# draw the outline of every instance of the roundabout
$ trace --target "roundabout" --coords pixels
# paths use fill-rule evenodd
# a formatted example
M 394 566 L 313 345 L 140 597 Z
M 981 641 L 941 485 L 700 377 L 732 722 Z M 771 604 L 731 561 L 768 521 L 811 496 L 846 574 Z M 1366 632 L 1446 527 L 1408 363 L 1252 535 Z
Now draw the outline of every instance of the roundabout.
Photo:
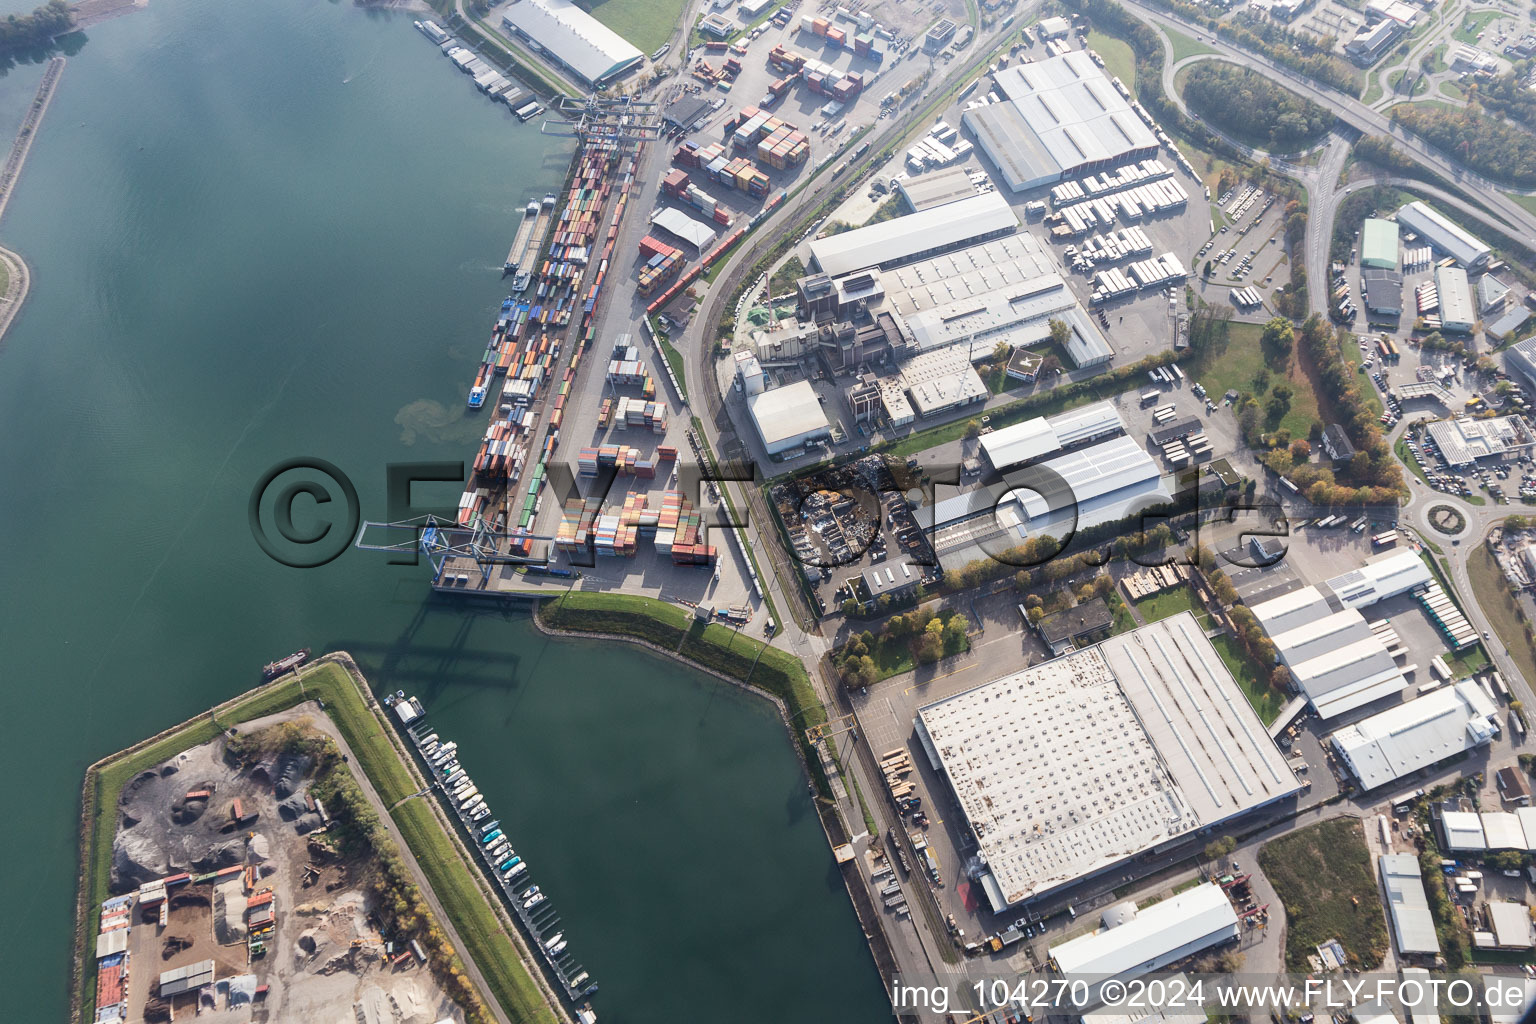
M 1466 526 L 1466 518 L 1462 512 L 1449 504 L 1437 504 L 1428 509 L 1425 514 L 1426 519 L 1431 527 L 1441 534 L 1448 536 L 1456 536 L 1463 532 Z

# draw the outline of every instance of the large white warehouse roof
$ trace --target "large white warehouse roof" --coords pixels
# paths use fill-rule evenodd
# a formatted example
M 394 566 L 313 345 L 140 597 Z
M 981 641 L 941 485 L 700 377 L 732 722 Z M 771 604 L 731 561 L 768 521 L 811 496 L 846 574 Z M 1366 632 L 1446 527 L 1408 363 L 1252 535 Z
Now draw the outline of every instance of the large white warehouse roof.
M 1496 709 L 1481 688 L 1471 682 L 1459 682 L 1404 703 L 1334 732 L 1329 741 L 1359 781 L 1366 792 L 1403 776 L 1488 742 L 1494 733 Z
M 1011 232 L 1018 227 L 1018 219 L 1006 199 L 997 192 L 990 192 L 813 241 L 809 248 L 821 272 L 834 277 L 857 270 L 901 262 L 925 254 Z
M 1401 548 L 1368 561 L 1359 568 L 1328 580 L 1326 585 L 1345 608 L 1362 608 L 1432 582 L 1433 576 L 1423 559 L 1410 548 Z
M 981 437 L 978 443 L 993 467 L 1001 471 L 1084 441 L 1124 433 L 1124 421 L 1110 401 L 1101 401 L 1050 417 L 1038 417 L 994 431 Z
M 1319 716 L 1327 719 L 1401 691 L 1408 683 L 1386 646 L 1354 606 L 1336 610 L 1324 592 L 1315 587 L 1308 587 L 1255 606 L 1252 611 L 1275 645 L 1278 654 Z
M 1465 267 L 1473 267 L 1487 260 L 1491 254 L 1491 247 L 1420 200 L 1402 206 L 1397 215 L 1398 224 L 1418 234 L 1435 248 L 1454 258 Z
M 813 386 L 808 381 L 799 381 L 788 385 L 748 396 L 746 401 L 768 454 L 778 454 L 830 433 L 830 426 Z
M 1252 708 L 1191 614 L 1185 612 L 996 680 L 918 710 L 917 731 L 932 764 L 946 773 L 989 870 L 980 881 L 995 910 L 1032 898 L 1120 862 L 1144 850 L 1295 793 L 1299 785 Z
M 1380 873 L 1387 896 L 1387 907 L 1395 942 L 1400 953 L 1433 955 L 1439 952 L 1438 938 L 1430 910 L 1418 860 L 1412 854 L 1386 854 L 1379 857 Z
M 1221 887 L 1207 882 L 1137 911 L 1123 923 L 1049 947 L 1049 953 L 1065 977 L 1105 979 L 1135 976 L 1238 935 L 1238 921 L 1234 908 Z
M 1002 69 L 995 74 L 996 88 L 1005 101 L 974 108 L 963 114 L 963 122 L 995 164 L 1010 189 L 1018 192 L 1085 171 L 1156 151 L 1158 139 L 1085 51 L 1074 51 L 1061 56 Z
M 531 41 L 589 84 L 599 84 L 643 60 L 644 56 L 638 49 L 570 0 L 515 0 L 503 13 L 503 23 L 517 34 Z

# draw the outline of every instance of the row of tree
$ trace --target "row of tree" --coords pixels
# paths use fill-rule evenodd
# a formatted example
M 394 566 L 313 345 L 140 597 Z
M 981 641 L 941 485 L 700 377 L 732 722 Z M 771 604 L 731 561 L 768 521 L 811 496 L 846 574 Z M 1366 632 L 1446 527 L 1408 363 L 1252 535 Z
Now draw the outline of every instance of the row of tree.
M 850 688 L 867 687 L 882 677 L 875 655 L 887 644 L 906 644 L 916 664 L 933 664 L 943 657 L 963 652 L 968 646 L 965 617 L 956 610 L 920 607 L 910 612 L 893 616 L 882 625 L 879 635 L 867 630 L 855 635 L 832 656 L 842 684 Z
M 1343 345 L 1356 343 L 1349 329 L 1332 326 L 1316 313 L 1304 322 L 1298 336 L 1298 346 L 1311 364 L 1324 407 L 1331 407 L 1357 453 L 1338 471 L 1312 463 L 1295 469 L 1291 478 L 1313 503 L 1325 506 L 1396 503 L 1407 491 L 1402 473 L 1374 410 L 1366 403 L 1355 366 L 1343 358 Z
M 1536 134 L 1527 128 L 1515 127 L 1500 117 L 1487 115 L 1475 101 L 1464 108 L 1405 103 L 1392 107 L 1391 115 L 1394 120 L 1469 168 L 1488 177 L 1522 188 L 1536 187 Z
M 1183 90 L 1184 101 L 1201 117 L 1230 135 L 1268 149 L 1284 152 L 1304 148 L 1327 133 L 1335 117 L 1323 107 L 1285 88 L 1256 70 L 1223 61 L 1203 61 L 1189 68 Z
M 33 49 L 46 44 L 72 28 L 73 20 L 69 5 L 63 0 L 51 0 L 48 4 L 38 7 L 29 15 L 12 14 L 0 21 L 0 51 L 8 51 Z
M 1207 9 L 1187 0 L 1147 0 L 1150 4 L 1176 14 L 1185 21 L 1202 25 L 1228 41 L 1266 56 L 1272 61 L 1349 95 L 1358 97 L 1362 88 L 1362 77 L 1357 69 L 1334 51 L 1337 39 L 1294 31 L 1251 11 L 1244 10 L 1225 20 L 1209 13 Z

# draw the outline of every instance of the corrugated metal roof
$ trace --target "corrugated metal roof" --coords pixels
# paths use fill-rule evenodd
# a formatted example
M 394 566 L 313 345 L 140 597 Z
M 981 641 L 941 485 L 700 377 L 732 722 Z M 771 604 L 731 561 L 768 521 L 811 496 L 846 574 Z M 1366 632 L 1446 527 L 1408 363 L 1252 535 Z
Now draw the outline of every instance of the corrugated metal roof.
M 967 111 L 962 118 L 997 164 L 1010 188 L 1018 191 L 1059 177 L 1088 163 L 1110 162 L 1159 146 L 1156 137 L 1084 51 L 1075 51 L 1056 57 L 999 70 L 994 77 L 997 90 L 1006 100 Z
M 804 438 L 829 432 L 830 426 L 813 387 L 807 380 L 797 382 L 747 397 L 747 402 L 750 412 L 769 453 L 774 454 Z
M 812 241 L 810 245 L 812 254 L 823 273 L 834 276 L 874 266 L 898 262 L 929 250 L 952 246 L 996 232 L 1010 230 L 1018 226 L 1018 220 L 1005 198 L 996 192 L 990 192 L 937 207 Z
M 1494 705 L 1474 682 L 1461 682 L 1406 702 L 1336 731 L 1329 739 L 1367 791 L 1491 740 Z
M 1314 586 L 1307 586 L 1253 606 L 1250 610 L 1268 635 L 1272 636 L 1318 620 L 1330 614 L 1331 610 L 1321 592 Z
M 1432 955 L 1439 952 L 1438 938 L 1430 911 L 1417 858 L 1408 854 L 1389 854 L 1379 857 L 1380 871 L 1386 894 L 1387 909 L 1399 953 Z
M 1396 216 L 1401 226 L 1422 236 L 1430 245 L 1452 257 L 1464 266 L 1471 266 L 1488 258 L 1492 251 L 1482 240 L 1471 234 L 1433 208 L 1419 200 L 1401 207 Z
M 692 244 L 697 249 L 702 250 L 716 235 L 716 229 L 688 215 L 681 210 L 671 207 L 664 207 L 653 212 L 651 222 Z
M 518 0 L 507 7 L 503 15 L 503 23 L 531 38 L 562 63 L 590 82 L 596 82 L 644 59 L 642 52 L 570 0 Z
M 1403 548 L 1365 562 L 1360 568 L 1325 581 L 1325 585 L 1346 608 L 1362 608 L 1429 583 L 1433 578 L 1431 571 L 1420 556 L 1411 549 Z
M 1065 976 L 1117 977 L 1171 952 L 1196 943 L 1214 944 L 1237 933 L 1238 925 L 1236 914 L 1224 891 L 1213 883 L 1205 883 L 1139 910 L 1134 918 L 1116 927 L 1051 946 L 1049 952 Z
M 1375 218 L 1369 218 L 1364 221 L 1360 250 L 1360 262 L 1362 266 L 1395 269 L 1398 265 L 1399 241 L 1399 228 L 1396 222 Z

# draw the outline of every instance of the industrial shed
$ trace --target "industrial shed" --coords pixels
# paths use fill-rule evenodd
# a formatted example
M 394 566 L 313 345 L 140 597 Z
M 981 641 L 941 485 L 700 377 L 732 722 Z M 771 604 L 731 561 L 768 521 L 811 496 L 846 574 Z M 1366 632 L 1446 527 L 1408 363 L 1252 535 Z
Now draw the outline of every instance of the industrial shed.
M 1464 419 L 1441 420 L 1430 423 L 1427 429 L 1448 465 L 1455 467 L 1470 464 L 1480 459 L 1528 449 L 1536 442 L 1530 422 L 1519 414 L 1481 419 Z
M 1014 528 L 1021 538 L 1074 527 L 1079 530 L 1133 516 L 1137 511 L 1171 502 L 1173 497 L 1154 460 L 1133 437 L 1120 437 L 1036 464 L 1060 478 L 1062 490 L 1048 494 L 1022 489 L 1011 492 L 1000 506 L 1000 519 Z
M 813 262 L 824 273 L 833 277 L 870 267 L 886 267 L 1013 233 L 1020 224 L 1008 202 L 996 192 L 990 192 L 868 226 L 813 240 L 810 245 Z
M 1397 222 L 1368 217 L 1363 224 L 1360 252 L 1360 262 L 1363 267 L 1397 270 L 1399 265 L 1399 230 Z
M 1435 249 L 1451 257 L 1465 268 L 1472 269 L 1485 263 L 1491 258 L 1492 250 L 1488 245 L 1422 201 L 1414 201 L 1400 208 L 1396 216 L 1401 227 L 1415 233 Z
M 1433 575 L 1422 557 L 1410 549 L 1402 548 L 1369 560 L 1358 568 L 1327 580 L 1324 584 L 1345 608 L 1362 608 L 1429 584 L 1433 579 Z
M 966 110 L 961 120 L 996 167 L 1008 188 L 1016 193 L 1154 155 L 1160 147 L 1156 136 L 1085 51 L 1074 51 L 1060 56 L 1001 69 L 993 77 L 1003 101 Z
M 1465 333 L 1472 330 L 1477 321 L 1477 314 L 1466 271 L 1459 267 L 1436 267 L 1434 275 L 1435 285 L 1439 300 L 1439 315 L 1443 330 Z
M 748 408 L 768 455 L 777 455 L 830 435 L 830 426 L 814 388 L 807 380 L 794 383 L 746 397 Z
M 962 167 L 951 167 L 914 177 L 910 176 L 897 179 L 897 190 L 910 208 L 916 212 L 943 206 L 977 195 L 978 191 L 968 172 Z
M 996 912 L 1118 866 L 1137 854 L 1206 830 L 1296 793 L 1300 786 L 1237 684 L 1191 614 L 1184 612 L 1041 664 L 1002 677 L 919 709 L 915 725 L 919 739 L 934 769 L 946 776 L 979 847 L 982 889 Z M 1128 970 L 1167 950 L 1137 954 L 1142 944 L 1119 942 L 1074 948 L 1070 964 L 1123 963 Z M 1157 915 L 1123 935 L 1163 934 Z M 1180 914 L 1209 906 L 1196 896 Z
M 1240 933 L 1236 911 L 1220 886 L 1207 882 L 1139 910 L 1133 904 L 1119 904 L 1103 914 L 1104 927 L 1094 933 L 1049 946 L 1049 954 L 1066 978 L 1091 978 L 1097 982 L 1112 979 L 1127 979 L 1156 971 L 1203 950 L 1237 939 Z
M 1417 857 L 1407 854 L 1387 854 L 1379 857 L 1380 875 L 1386 898 L 1386 906 L 1396 948 L 1400 954 L 1433 956 L 1439 953 L 1439 944 Z
M 1496 708 L 1480 687 L 1467 681 L 1433 691 L 1333 732 L 1329 742 L 1365 792 L 1490 742 L 1496 730 Z
M 592 86 L 603 84 L 642 62 L 645 56 L 635 47 L 570 0 L 515 0 L 504 12 L 502 19 L 504 26 L 531 44 L 535 50 Z
M 688 243 L 701 252 L 715 237 L 717 232 L 713 227 L 695 218 L 689 216 L 680 209 L 665 207 L 654 211 L 651 217 L 651 223 L 662 228 Z
M 999 472 L 1085 442 L 1122 434 L 1125 430 L 1124 422 L 1111 402 L 1102 401 L 1050 417 L 1036 417 L 983 435 L 979 440 L 980 449 L 992 467 Z

